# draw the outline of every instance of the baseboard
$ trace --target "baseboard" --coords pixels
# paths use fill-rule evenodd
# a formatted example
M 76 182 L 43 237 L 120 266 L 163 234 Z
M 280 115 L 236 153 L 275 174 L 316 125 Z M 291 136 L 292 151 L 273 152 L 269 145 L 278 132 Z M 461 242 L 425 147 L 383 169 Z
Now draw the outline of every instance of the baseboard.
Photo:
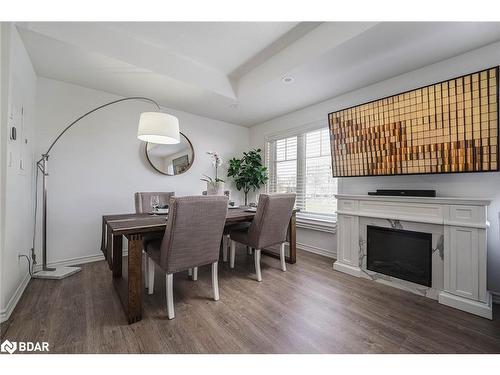
M 0 323 L 7 321 L 14 310 L 21 297 L 31 278 L 28 272 L 9 300 L 5 308 L 0 311 Z
M 497 293 L 491 292 L 492 298 L 492 303 L 496 304 L 500 304 L 500 293 Z
M 444 291 L 440 291 L 438 299 L 439 303 L 464 311 L 492 320 L 492 306 L 491 295 L 488 299 L 487 303 L 471 300 L 467 298 L 460 297 Z
M 337 254 L 333 251 L 326 249 L 306 244 L 296 242 L 298 243 L 296 244 L 298 249 L 316 254 L 324 256 L 329 258 L 336 259 Z
M 27 274 L 16 290 L 13 295 L 10 299 L 5 308 L 0 311 L 0 323 L 7 321 L 15 308 L 21 297 L 31 278 L 29 274 Z M 105 260 L 102 253 L 97 254 L 80 257 L 52 262 L 48 263 L 49 267 L 65 266 L 82 264 Z M 42 266 L 37 264 L 34 269 L 35 272 L 41 270 Z M 128 252 L 124 252 L 124 256 L 126 256 Z
M 68 259 L 51 262 L 47 263 L 48 267 L 68 266 L 88 263 L 100 261 L 104 260 L 104 257 L 102 253 L 91 255 Z M 42 266 L 41 265 L 37 265 L 36 267 L 35 265 L 35 272 L 41 270 Z
M 67 266 L 77 265 L 95 262 L 104 260 L 104 257 L 102 253 L 97 253 L 99 254 L 90 255 L 79 257 L 51 262 L 48 263 L 48 267 Z M 35 268 L 35 272 L 41 269 L 41 265 L 37 265 Z M 129 251 L 123 251 L 123 256 L 127 256 Z
M 359 277 L 361 277 L 361 269 L 358 267 L 349 265 L 342 263 L 337 260 L 333 265 L 334 270 L 348 274 L 352 276 Z

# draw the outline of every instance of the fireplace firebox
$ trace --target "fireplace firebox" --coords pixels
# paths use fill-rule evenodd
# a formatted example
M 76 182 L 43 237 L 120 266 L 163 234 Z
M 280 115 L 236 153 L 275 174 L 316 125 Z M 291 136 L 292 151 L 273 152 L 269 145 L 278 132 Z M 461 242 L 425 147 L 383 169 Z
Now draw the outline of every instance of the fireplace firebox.
M 367 269 L 372 271 L 430 287 L 432 286 L 432 267 L 431 263 L 432 253 L 432 234 L 412 231 L 374 226 L 367 226 Z

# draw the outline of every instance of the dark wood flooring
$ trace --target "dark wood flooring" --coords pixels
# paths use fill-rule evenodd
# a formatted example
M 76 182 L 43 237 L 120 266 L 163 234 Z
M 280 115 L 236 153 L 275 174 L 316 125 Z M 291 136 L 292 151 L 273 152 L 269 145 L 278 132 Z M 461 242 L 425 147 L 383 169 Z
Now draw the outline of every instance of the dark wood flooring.
M 144 318 L 140 323 L 128 325 L 111 281 L 111 274 L 105 262 L 85 264 L 81 273 L 61 281 L 32 280 L 13 314 L 3 335 L 5 339 L 22 341 L 49 341 L 52 352 L 63 353 L 500 353 L 500 322 L 498 305 L 494 313 L 496 319 L 491 321 L 441 305 L 435 301 L 390 287 L 337 272 L 332 269 L 332 260 L 309 253 L 299 252 L 297 265 L 289 265 L 286 273 L 280 272 L 278 260 L 266 256 L 262 257 L 263 283 L 253 281 L 253 258 L 240 249 L 237 254 L 235 270 L 230 270 L 227 263 L 220 263 L 219 270 L 221 299 L 217 303 L 211 300 L 210 267 L 201 267 L 198 282 L 189 281 L 185 273 L 174 275 L 174 287 L 176 318 L 170 321 L 166 318 L 164 276 L 157 270 L 155 295 L 145 295 Z

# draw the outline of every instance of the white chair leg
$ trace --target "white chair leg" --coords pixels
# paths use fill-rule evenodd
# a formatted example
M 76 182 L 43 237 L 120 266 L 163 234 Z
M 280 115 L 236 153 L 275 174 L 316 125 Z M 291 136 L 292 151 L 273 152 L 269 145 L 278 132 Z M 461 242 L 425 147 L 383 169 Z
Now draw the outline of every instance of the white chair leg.
M 247 253 L 248 255 L 252 255 L 253 249 L 252 247 L 248 246 L 247 247 Z
M 175 316 L 174 310 L 173 293 L 173 274 L 167 274 L 166 277 L 166 291 L 167 309 L 167 313 L 168 319 L 173 319 Z
M 194 269 L 190 268 L 188 270 L 188 277 L 192 278 L 193 270 Z
M 230 268 L 234 268 L 235 260 L 235 254 L 236 242 L 232 240 L 230 242 Z
M 281 270 L 285 272 L 286 270 L 285 253 L 285 243 L 282 243 L 280 247 L 280 256 Z
M 193 270 L 192 279 L 193 281 L 197 281 L 198 277 L 198 267 L 194 267 Z
M 149 257 L 147 257 L 148 261 L 147 264 L 148 284 L 147 282 L 148 288 L 148 294 L 150 294 L 150 295 L 154 293 L 154 285 L 155 269 L 155 265 L 153 260 Z
M 223 239 L 223 262 L 227 262 L 228 260 L 228 248 L 230 243 L 230 239 L 229 235 L 225 235 Z
M 260 262 L 261 256 L 261 250 L 259 249 L 255 249 L 254 254 L 255 265 L 256 275 L 257 281 L 261 282 L 262 281 L 261 268 Z
M 219 296 L 218 277 L 218 262 L 214 262 L 213 264 L 212 262 L 212 282 L 213 294 L 213 298 L 216 302 L 217 301 L 219 300 Z

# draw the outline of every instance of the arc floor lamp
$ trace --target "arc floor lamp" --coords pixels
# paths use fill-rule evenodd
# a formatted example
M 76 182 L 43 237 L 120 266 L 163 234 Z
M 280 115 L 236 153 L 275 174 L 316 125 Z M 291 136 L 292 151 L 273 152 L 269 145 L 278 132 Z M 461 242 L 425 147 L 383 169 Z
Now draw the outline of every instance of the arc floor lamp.
M 47 179 L 49 175 L 48 170 L 48 161 L 51 150 L 58 141 L 67 131 L 81 120 L 93 113 L 102 109 L 121 102 L 134 100 L 152 103 L 156 108 L 158 112 L 147 112 L 141 113 L 138 129 L 138 138 L 143 141 L 147 142 L 165 144 L 175 144 L 180 142 L 179 127 L 178 119 L 174 116 L 160 112 L 161 108 L 155 100 L 145 97 L 128 97 L 106 103 L 87 112 L 76 119 L 67 126 L 59 134 L 51 144 L 48 149 L 37 163 L 37 168 L 41 172 L 43 177 L 42 210 L 42 226 L 41 231 L 42 253 L 42 269 L 34 274 L 32 277 L 50 279 L 61 279 L 81 271 L 79 267 L 68 267 L 50 268 L 47 264 Z M 36 195 L 35 200 L 39 199 Z M 36 221 L 36 212 L 35 214 L 35 223 Z

